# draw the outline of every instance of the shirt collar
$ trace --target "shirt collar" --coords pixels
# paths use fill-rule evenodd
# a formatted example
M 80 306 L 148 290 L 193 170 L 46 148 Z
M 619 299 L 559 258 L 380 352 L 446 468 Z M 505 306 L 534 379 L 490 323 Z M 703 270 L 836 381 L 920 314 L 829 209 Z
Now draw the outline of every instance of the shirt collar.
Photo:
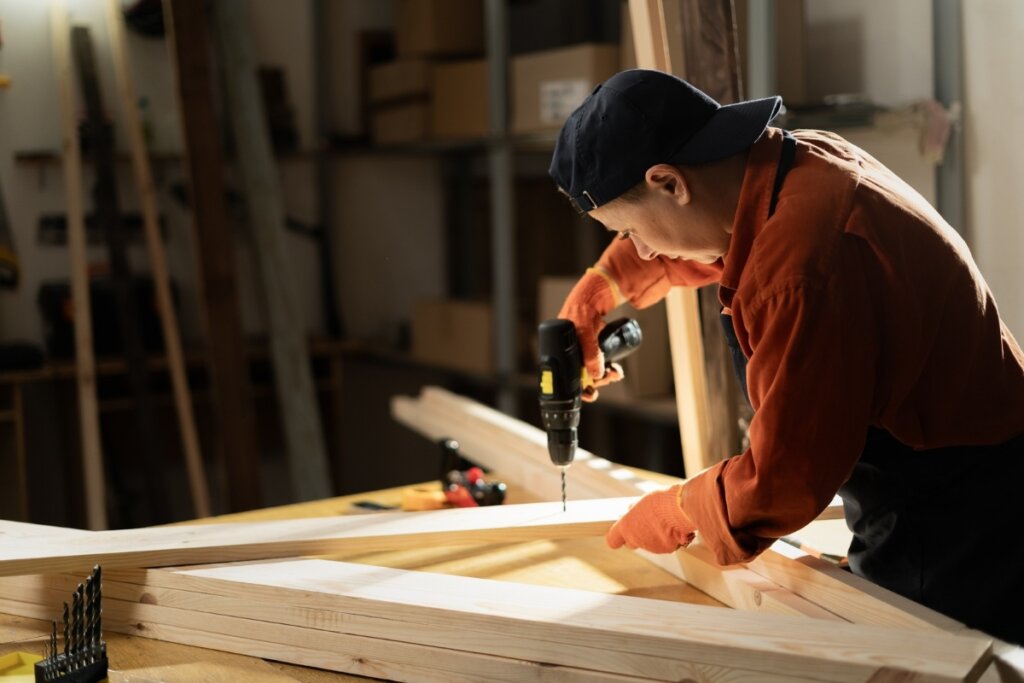
M 723 258 L 723 269 L 720 280 L 722 286 L 734 290 L 738 288 L 740 278 L 749 257 L 754 241 L 767 222 L 772 190 L 777 172 L 783 136 L 781 129 L 769 127 L 750 149 L 734 220 L 729 249 Z

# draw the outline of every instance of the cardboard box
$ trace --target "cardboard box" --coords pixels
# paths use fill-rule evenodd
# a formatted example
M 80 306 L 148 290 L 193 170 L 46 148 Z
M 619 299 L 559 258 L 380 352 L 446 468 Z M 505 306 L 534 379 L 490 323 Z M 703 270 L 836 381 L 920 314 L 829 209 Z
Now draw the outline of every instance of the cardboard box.
M 495 372 L 493 333 L 493 319 L 491 305 L 484 303 L 446 299 L 422 300 L 415 305 L 412 324 L 412 356 L 421 361 L 464 371 L 489 374 Z
M 395 40 L 397 53 L 401 57 L 445 57 L 482 55 L 484 51 L 484 21 L 483 0 L 397 0 L 395 7 Z
M 665 304 L 662 302 L 641 311 L 627 303 L 616 308 L 605 317 L 608 322 L 625 316 L 636 319 L 641 327 L 643 338 L 640 348 L 622 362 L 625 378 L 620 382 L 600 389 L 602 397 L 633 398 L 664 397 L 673 393 L 673 376 Z M 576 282 L 577 278 L 545 277 L 539 282 L 538 322 L 555 317 Z
M 582 103 L 597 85 L 616 73 L 619 68 L 619 46 L 607 44 L 584 44 L 518 56 L 512 60 L 512 77 L 513 101 L 512 128 L 515 133 L 532 133 L 559 129 L 571 112 Z
M 373 66 L 369 69 L 368 94 L 370 103 L 375 105 L 409 99 L 427 99 L 430 94 L 432 79 L 432 62 L 422 59 L 404 59 Z
M 487 60 L 469 60 L 435 65 L 432 92 L 433 111 L 432 120 L 432 136 L 441 139 L 470 139 L 487 137 L 490 131 L 489 82 Z
M 429 101 L 424 100 L 398 104 L 378 109 L 373 112 L 371 118 L 371 129 L 373 142 L 379 145 L 400 144 L 425 140 L 430 137 L 431 106 Z

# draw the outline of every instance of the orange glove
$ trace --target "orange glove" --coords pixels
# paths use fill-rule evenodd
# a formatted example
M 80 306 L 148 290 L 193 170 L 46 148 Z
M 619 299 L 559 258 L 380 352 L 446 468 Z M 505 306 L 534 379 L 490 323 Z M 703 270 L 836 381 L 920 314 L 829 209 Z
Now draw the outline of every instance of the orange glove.
M 570 320 L 574 323 L 582 354 L 585 368 L 595 385 L 584 388 L 583 400 L 588 401 L 595 401 L 598 395 L 597 388 L 622 378 L 622 372 L 619 366 L 612 364 L 610 371 L 606 371 L 603 354 L 598 344 L 598 334 L 605 324 L 604 316 L 622 301 L 616 294 L 617 288 L 611 278 L 599 268 L 590 268 L 576 284 L 564 303 L 557 317 Z
M 610 528 L 606 535 L 606 544 L 614 550 L 625 544 L 631 548 L 641 548 L 656 553 L 668 553 L 688 545 L 694 540 L 696 528 L 681 507 L 680 495 L 683 485 L 675 485 L 665 490 L 653 492 L 645 495 L 621 518 Z

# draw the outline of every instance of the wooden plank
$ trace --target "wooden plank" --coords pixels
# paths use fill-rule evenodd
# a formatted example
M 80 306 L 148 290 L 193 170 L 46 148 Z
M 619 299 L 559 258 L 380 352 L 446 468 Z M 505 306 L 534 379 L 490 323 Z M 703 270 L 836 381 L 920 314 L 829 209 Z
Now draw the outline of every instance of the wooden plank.
M 663 39 L 671 58 L 671 73 L 680 75 L 723 104 L 738 102 L 741 97 L 736 35 L 732 0 L 662 0 L 663 22 Z M 735 376 L 734 365 L 720 320 L 721 308 L 717 285 L 699 289 L 704 368 L 709 399 L 707 416 L 709 423 L 708 447 L 709 465 L 740 452 L 740 435 L 739 424 L 740 406 L 748 408 Z
M 195 516 L 205 517 L 210 515 L 209 492 L 195 422 L 187 378 L 185 374 L 181 337 L 175 313 L 165 252 L 158 222 L 155 189 L 138 111 L 137 99 L 125 44 L 124 28 L 120 0 L 106 0 L 107 23 L 123 117 L 130 145 L 132 162 L 143 218 L 145 238 L 168 364 Z
M 299 298 L 293 267 L 284 238 L 284 216 L 278 172 L 271 150 L 263 106 L 256 79 L 256 62 L 246 0 L 219 0 L 211 4 L 214 42 L 219 51 L 225 92 L 237 153 L 237 165 L 246 198 L 248 219 L 265 297 L 279 411 L 282 416 L 293 488 L 299 501 L 330 497 L 332 488 L 322 426 L 305 341 L 305 326 L 299 315 Z
M 389 664 L 444 661 L 442 672 L 479 676 L 479 680 L 490 680 L 487 669 L 499 674 L 503 680 L 519 680 L 545 667 L 551 680 L 587 680 L 636 681 L 653 679 L 649 674 L 642 678 L 601 669 L 606 661 L 614 670 L 640 670 L 659 673 L 653 678 L 663 680 L 691 667 L 647 656 L 641 664 L 615 666 L 623 654 L 592 646 L 553 642 L 519 633 L 511 640 L 507 631 L 498 630 L 486 617 L 475 620 L 489 628 L 463 626 L 458 618 L 432 612 L 428 614 L 430 621 L 395 618 L 389 605 L 358 609 L 353 614 L 324 606 L 298 605 L 290 601 L 290 591 L 280 591 L 271 599 L 257 596 L 227 597 L 209 591 L 218 589 L 207 582 L 205 590 L 195 591 L 104 581 L 104 619 L 117 631 L 146 636 L 153 626 L 168 625 L 195 631 L 221 633 L 273 643 L 272 652 L 288 646 L 319 647 L 355 658 Z M 35 587 L 20 601 L 57 608 L 76 584 L 74 577 L 64 577 L 58 588 Z M 18 601 L 13 588 L 0 589 L 0 600 Z M 348 661 L 342 671 L 357 673 Z M 578 666 L 566 666 L 558 661 L 575 661 Z M 181 583 L 195 586 L 187 577 Z M 238 592 L 249 592 L 243 584 Z M 788 679 L 773 676 L 779 683 Z M 495 650 L 503 654 L 486 654 Z
M 716 563 L 709 549 L 700 543 L 694 543 L 683 552 L 664 554 L 655 554 L 644 551 L 638 551 L 642 556 L 673 574 L 682 576 L 687 581 L 718 600 L 736 609 L 774 614 L 785 614 L 832 621 L 849 621 L 834 613 L 762 577 L 741 565 L 721 566 Z
M 199 299 L 205 326 L 207 361 L 212 387 L 218 461 L 225 463 L 228 508 L 234 512 L 260 507 L 259 450 L 256 438 L 253 401 L 246 356 L 237 352 L 245 345 L 238 299 L 238 280 L 233 226 L 225 206 L 224 163 L 219 122 L 214 108 L 205 0 L 167 0 L 164 7 L 181 118 L 192 215 L 192 235 L 197 254 Z
M 691 478 L 718 460 L 710 449 L 709 396 L 704 374 L 704 349 L 696 290 L 688 288 L 673 288 L 666 297 L 666 305 L 685 474 Z M 629 7 L 638 67 L 672 72 L 671 56 L 665 38 L 664 14 L 661 0 L 629 0 Z
M 617 498 L 576 502 L 568 512 L 562 512 L 560 504 L 552 503 L 451 509 L 412 513 L 401 512 L 331 518 L 153 528 L 110 531 L 80 537 L 54 540 L 14 539 L 0 547 L 0 576 L 70 571 L 89 571 L 95 563 L 105 567 L 151 567 L 327 554 L 355 550 L 367 552 L 398 549 L 411 545 L 493 543 L 601 536 L 636 498 Z
M 132 268 L 128 256 L 127 236 L 121 219 L 117 187 L 114 130 L 103 102 L 98 70 L 89 28 L 85 26 L 75 26 L 71 32 L 72 47 L 86 112 L 85 131 L 90 144 L 95 173 L 93 197 L 97 219 L 107 250 L 118 332 L 127 362 L 132 411 L 136 429 L 136 455 L 134 464 L 140 464 L 143 472 L 143 487 L 141 491 L 126 492 L 126 498 L 134 497 L 141 505 L 120 507 L 119 526 L 137 526 L 171 521 L 171 506 L 165 478 L 161 451 L 164 441 L 149 386 L 147 355 L 138 321 L 138 305 Z
M 478 403 L 436 387 L 424 387 L 418 400 L 401 397 L 392 399 L 392 413 L 399 420 L 435 440 L 450 437 L 459 440 L 462 452 L 477 463 L 502 473 L 503 477 L 543 497 L 558 499 L 560 489 L 547 453 L 546 436 L 543 431 Z M 717 567 L 703 547 L 695 546 L 672 555 L 658 556 L 643 552 L 643 557 L 709 595 L 735 608 L 785 614 L 801 613 L 812 618 L 831 618 L 834 614 L 818 606 L 825 603 L 803 598 L 739 567 L 731 569 Z M 634 495 L 662 486 L 641 480 L 635 473 L 581 449 L 570 471 L 569 500 L 579 496 Z
M 423 387 L 419 398 L 396 396 L 391 401 L 393 417 L 433 440 L 448 437 L 458 439 L 463 453 L 480 465 L 494 470 L 541 498 L 560 499 L 560 483 L 557 471 L 550 463 L 545 432 L 540 429 L 481 404 L 438 387 Z M 574 463 L 569 470 L 568 499 L 636 495 L 663 488 L 663 484 L 644 479 L 631 470 L 583 449 L 578 449 Z M 841 501 L 836 500 L 818 519 L 842 518 Z
M 53 45 L 61 111 L 62 153 L 68 223 L 68 247 L 71 264 L 71 283 L 74 318 L 76 372 L 86 506 L 86 520 L 90 529 L 105 529 L 108 524 L 107 518 L 103 458 L 99 421 L 87 265 L 87 252 L 81 189 L 81 158 L 77 127 L 77 110 L 73 88 L 70 49 L 70 32 L 63 0 L 54 0 L 51 5 L 51 38 Z
M 990 653 L 990 640 L 950 635 L 833 623 L 822 629 L 822 622 L 646 599 L 526 585 L 508 591 L 509 583 L 316 560 L 298 560 L 175 571 L 114 573 L 114 582 L 141 581 L 146 591 L 138 594 L 139 605 L 125 618 L 237 634 L 289 645 L 298 635 L 278 623 L 289 607 L 298 608 L 286 619 L 307 624 L 306 641 L 297 644 L 345 651 L 343 643 L 323 634 L 343 630 L 346 636 L 385 638 L 390 642 L 446 648 L 454 641 L 432 634 L 431 627 L 460 629 L 459 650 L 470 652 L 665 680 L 696 678 L 739 680 L 798 679 L 865 681 L 882 672 L 912 674 L 931 680 L 965 680 Z M 246 610 L 245 623 L 167 606 L 159 613 L 162 594 L 148 591 L 159 586 L 236 599 L 222 605 Z M 177 595 L 181 599 L 197 601 L 202 597 Z
M 169 642 L 184 644 L 386 680 L 446 683 L 450 681 L 568 681 L 572 683 L 585 683 L 592 680 L 625 683 L 651 679 L 632 677 L 476 654 L 457 650 L 412 645 L 389 639 L 373 639 L 326 631 L 210 615 L 200 629 L 188 613 L 168 608 L 111 601 L 104 598 L 104 625 L 111 631 Z M 54 608 L 0 598 L 0 609 L 34 618 L 43 618 Z M 260 635 L 271 640 L 259 640 Z
M 829 609 L 844 618 L 855 623 L 935 630 L 959 630 L 964 627 L 954 620 L 827 562 L 813 557 L 800 550 L 782 542 L 776 542 L 771 548 L 747 565 L 751 571 L 819 605 L 827 604 Z

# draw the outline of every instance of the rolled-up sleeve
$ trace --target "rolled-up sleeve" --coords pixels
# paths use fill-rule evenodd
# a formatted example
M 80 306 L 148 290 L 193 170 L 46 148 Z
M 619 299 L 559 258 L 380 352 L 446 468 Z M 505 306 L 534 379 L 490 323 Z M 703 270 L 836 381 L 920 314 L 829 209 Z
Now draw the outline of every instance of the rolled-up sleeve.
M 825 278 L 808 278 L 782 283 L 773 291 L 762 292 L 742 313 L 751 347 L 747 378 L 755 415 L 750 427 L 750 449 L 701 473 L 686 484 L 681 498 L 684 510 L 694 521 L 704 542 L 712 549 L 718 561 L 727 564 L 750 560 L 777 539 L 806 525 L 824 509 L 851 472 L 860 455 L 871 418 L 879 344 L 877 317 L 872 311 L 864 247 L 856 237 L 848 235 L 842 241 L 832 274 Z
M 631 240 L 613 239 L 595 266 L 610 277 L 619 290 L 616 294 L 617 299 L 626 299 L 637 308 L 646 308 L 663 299 L 673 286 L 684 286 L 697 287 L 716 282 L 722 273 L 722 263 L 703 264 L 683 259 L 674 259 L 662 256 L 649 260 L 640 258 Z

